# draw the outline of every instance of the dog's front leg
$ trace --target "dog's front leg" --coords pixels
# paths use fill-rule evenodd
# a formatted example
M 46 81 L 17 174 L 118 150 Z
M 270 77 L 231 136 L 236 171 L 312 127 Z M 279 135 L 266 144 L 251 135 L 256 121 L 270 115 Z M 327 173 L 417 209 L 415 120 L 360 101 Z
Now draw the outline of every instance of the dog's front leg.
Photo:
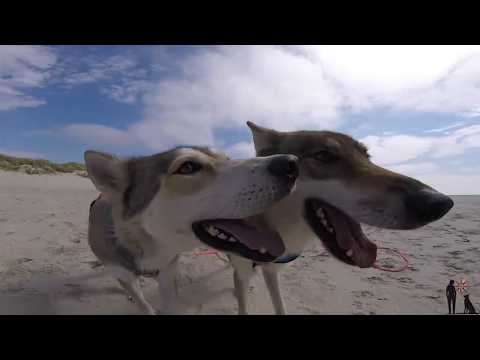
M 129 279 L 121 278 L 117 278 L 122 287 L 126 290 L 128 294 L 132 296 L 134 301 L 146 314 L 151 315 L 156 315 L 156 311 L 148 302 L 145 298 L 139 282 L 139 277 L 133 277 Z
M 156 278 L 162 302 L 162 313 L 167 314 L 176 314 L 178 308 L 177 304 L 178 298 L 178 288 L 176 279 L 178 264 L 179 257 L 177 255 L 164 270 L 160 271 Z
M 247 315 L 247 299 L 250 281 L 255 273 L 252 262 L 249 260 L 234 256 L 229 256 L 231 264 L 234 269 L 234 279 L 235 295 L 237 299 L 238 303 L 238 315 Z
M 282 265 L 274 264 L 266 264 L 262 266 L 263 275 L 274 307 L 276 315 L 285 315 L 286 313 L 281 294 L 279 284 L 278 276 L 279 266 Z

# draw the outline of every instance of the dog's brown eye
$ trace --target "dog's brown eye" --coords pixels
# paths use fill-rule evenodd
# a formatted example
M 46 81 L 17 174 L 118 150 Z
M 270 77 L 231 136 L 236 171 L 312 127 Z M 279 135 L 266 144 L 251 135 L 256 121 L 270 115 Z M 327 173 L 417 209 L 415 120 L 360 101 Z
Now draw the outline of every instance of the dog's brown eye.
M 335 161 L 336 159 L 337 161 L 337 156 L 328 151 L 323 150 L 316 153 L 315 153 L 313 157 L 317 160 L 327 163 L 330 163 Z
M 203 167 L 199 164 L 191 161 L 187 161 L 181 165 L 175 173 L 178 174 L 185 175 L 189 175 L 197 172 L 201 170 L 202 168 Z

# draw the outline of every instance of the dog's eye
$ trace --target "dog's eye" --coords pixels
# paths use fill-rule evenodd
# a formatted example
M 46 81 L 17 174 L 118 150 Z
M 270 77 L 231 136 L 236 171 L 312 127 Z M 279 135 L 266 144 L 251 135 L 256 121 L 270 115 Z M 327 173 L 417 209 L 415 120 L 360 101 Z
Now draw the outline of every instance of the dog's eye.
M 203 167 L 199 164 L 191 161 L 187 161 L 180 166 L 175 173 L 178 174 L 185 175 L 189 175 L 197 172 L 201 170 L 202 168 Z
M 330 163 L 335 161 L 336 159 L 337 161 L 337 156 L 328 151 L 325 150 L 315 153 L 313 156 L 315 159 L 326 163 Z

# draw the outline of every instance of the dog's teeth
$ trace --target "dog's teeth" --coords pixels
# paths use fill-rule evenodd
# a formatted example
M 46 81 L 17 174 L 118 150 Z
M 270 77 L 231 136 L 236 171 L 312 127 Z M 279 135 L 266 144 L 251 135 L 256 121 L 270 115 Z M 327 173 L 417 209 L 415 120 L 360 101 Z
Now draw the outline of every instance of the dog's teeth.
M 210 224 L 206 230 L 210 235 L 215 236 L 218 234 L 218 230 L 213 226 L 211 225 Z
M 233 237 L 231 237 L 227 240 L 230 242 L 236 242 L 236 239 Z
M 327 227 L 328 225 L 328 221 L 327 223 L 326 219 L 321 219 L 321 222 L 324 227 Z
M 220 233 L 217 237 L 223 240 L 226 240 L 228 238 L 227 235 L 223 234 L 225 233 Z
M 327 230 L 328 232 L 333 234 L 334 232 L 333 228 L 331 227 L 327 227 Z
M 325 216 L 324 212 L 322 208 L 318 208 L 316 212 L 317 217 L 319 217 L 323 219 Z
M 353 255 L 353 250 L 351 249 L 349 249 L 346 253 L 347 256 L 352 257 Z
M 266 253 L 266 249 L 262 247 L 262 248 L 259 249 L 259 252 L 263 254 Z

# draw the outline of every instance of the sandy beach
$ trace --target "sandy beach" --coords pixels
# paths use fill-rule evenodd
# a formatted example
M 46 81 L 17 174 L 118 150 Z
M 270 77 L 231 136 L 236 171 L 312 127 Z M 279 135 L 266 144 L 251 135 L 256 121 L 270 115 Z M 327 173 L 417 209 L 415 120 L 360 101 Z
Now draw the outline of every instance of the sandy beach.
M 129 301 L 115 280 L 101 275 L 102 267 L 93 267 L 95 259 L 87 244 L 87 221 L 90 202 L 96 198 L 97 192 L 89 180 L 75 175 L 30 175 L 21 173 L 0 171 L 0 314 L 139 314 L 136 306 Z M 281 274 L 281 283 L 288 314 L 444 314 L 448 312 L 445 295 L 445 288 L 449 280 L 466 279 L 470 285 L 470 297 L 476 309 L 480 311 L 480 217 L 478 213 L 480 196 L 454 196 L 455 207 L 441 220 L 414 231 L 366 230 L 378 246 L 401 250 L 406 254 L 410 264 L 409 268 L 401 272 L 385 272 L 374 268 L 366 269 L 353 268 L 336 261 L 324 251 L 320 243 L 314 241 L 301 257 L 289 265 Z M 202 306 L 184 306 L 184 314 L 237 314 L 237 305 L 231 291 L 233 285 L 232 272 L 221 259 L 213 255 L 198 255 L 194 252 L 182 256 L 178 279 L 182 298 Z M 260 273 L 252 282 L 249 314 L 273 314 L 273 309 Z M 402 265 L 401 259 L 381 250 L 378 261 L 383 265 L 398 267 Z M 155 304 L 157 295 L 154 283 L 148 279 L 143 284 L 146 296 Z M 457 296 L 457 312 L 463 312 L 463 297 Z M 201 282 L 201 277 L 218 270 L 217 274 L 206 282 Z M 101 274 L 90 280 L 82 280 L 83 275 Z

